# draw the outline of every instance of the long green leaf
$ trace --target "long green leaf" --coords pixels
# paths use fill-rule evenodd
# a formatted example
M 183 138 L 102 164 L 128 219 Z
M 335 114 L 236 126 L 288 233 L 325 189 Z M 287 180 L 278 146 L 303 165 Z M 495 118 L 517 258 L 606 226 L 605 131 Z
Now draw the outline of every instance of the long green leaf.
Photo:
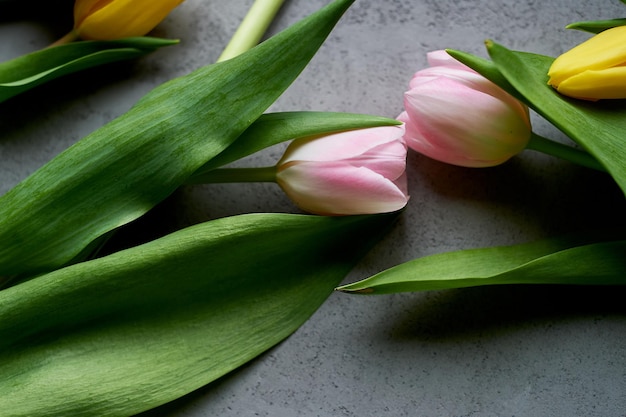
M 464 63 L 480 72 L 485 69 L 485 76 L 506 90 L 521 97 L 525 103 L 580 145 L 604 166 L 624 192 L 626 192 L 626 143 L 623 139 L 623 134 L 626 130 L 626 100 L 608 100 L 597 102 L 591 102 L 567 98 L 559 94 L 547 84 L 547 72 L 554 58 L 530 53 L 513 51 L 493 42 L 487 42 L 488 52 L 500 76 L 496 75 L 493 68 L 480 58 L 472 59 L 470 55 L 456 54 Z
M 579 239 L 553 239 L 528 244 L 503 247 L 496 247 L 459 251 L 433 255 L 416 259 L 389 269 L 364 280 L 337 288 L 343 292 L 366 294 L 376 294 L 458 288 L 487 285 L 516 284 L 541 284 L 622 285 L 626 284 L 626 241 L 613 241 L 583 244 Z
M 144 245 L 55 271 L 0 292 L 0 408 L 2 416 L 127 416 L 165 403 L 207 384 L 251 359 L 291 334 L 318 308 L 355 263 L 389 226 L 395 215 L 331 217 L 277 214 L 252 214 L 221 219 L 185 229 Z
M 179 41 L 145 37 L 139 37 L 112 41 L 89 41 L 75 42 L 45 49 L 22 56 L 0 64 L 0 102 L 1 102 L 51 80 L 78 71 L 108 63 L 136 58 L 151 52 L 161 47 L 175 44 Z
M 616 19 L 603 20 L 591 21 L 585 21 L 572 23 L 566 26 L 567 29 L 574 29 L 589 32 L 595 34 L 597 34 L 603 31 L 614 27 L 626 25 L 626 18 L 618 18 Z
M 324 112 L 285 112 L 262 114 L 233 144 L 202 167 L 189 178 L 188 183 L 202 183 L 202 175 L 216 168 L 237 160 L 266 148 L 288 140 L 338 132 L 353 129 L 400 124 L 397 120 L 361 114 Z
M 304 68 L 353 0 L 338 0 L 249 51 L 235 58 L 202 68 L 188 75 L 163 84 L 141 99 L 130 111 L 73 145 L 0 198 L 0 276 L 24 275 L 53 270 L 69 262 L 98 237 L 139 217 L 175 190 L 196 170 L 227 147 L 276 100 Z

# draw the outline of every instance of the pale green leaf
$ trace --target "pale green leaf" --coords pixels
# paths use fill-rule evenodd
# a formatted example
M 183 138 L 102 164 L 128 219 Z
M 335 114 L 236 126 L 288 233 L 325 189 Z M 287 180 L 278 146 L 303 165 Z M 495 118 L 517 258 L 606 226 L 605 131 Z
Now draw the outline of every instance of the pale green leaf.
M 547 240 L 521 245 L 475 249 L 438 254 L 416 259 L 389 269 L 364 280 L 337 288 L 343 292 L 366 294 L 380 294 L 468 287 L 488 285 L 517 284 L 619 285 L 626 285 L 626 241 L 612 241 L 591 243 L 575 238 Z
M 26 275 L 53 270 L 69 262 L 97 238 L 141 216 L 185 182 L 190 175 L 229 146 L 243 131 L 267 109 L 301 72 L 353 0 L 337 0 L 251 50 L 232 59 L 202 68 L 188 75 L 163 84 L 141 99 L 130 111 L 73 145 L 0 198 L 0 276 Z
M 173 400 L 210 382 L 248 361 L 291 334 L 319 307 L 360 257 L 374 244 L 394 219 L 395 215 L 332 217 L 278 214 L 252 214 L 221 219 L 188 228 L 149 243 L 94 260 L 67 267 L 0 291 L 0 408 L 2 416 L 108 416 L 128 416 Z
M 138 37 L 112 41 L 81 41 L 48 48 L 18 57 L 12 60 L 0 63 L 0 103 L 16 95 L 56 78 L 89 68 L 108 63 L 136 58 L 151 52 L 161 47 L 175 44 L 179 41 L 145 37 Z

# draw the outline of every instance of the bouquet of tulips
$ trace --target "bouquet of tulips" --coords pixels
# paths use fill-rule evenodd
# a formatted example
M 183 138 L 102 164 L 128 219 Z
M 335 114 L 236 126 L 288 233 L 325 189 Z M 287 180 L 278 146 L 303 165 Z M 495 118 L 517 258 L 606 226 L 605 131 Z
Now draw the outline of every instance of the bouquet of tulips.
M 597 103 L 626 96 L 619 82 L 623 57 L 613 51 L 623 39 L 622 21 L 584 22 L 576 26 L 602 33 L 558 59 L 512 50 L 488 41 L 489 61 L 453 49 L 429 54 L 430 68 L 416 72 L 404 97 L 405 111 L 394 119 L 362 114 L 296 111 L 266 114 L 267 110 L 304 68 L 353 0 L 337 0 L 255 47 L 281 2 L 258 1 L 219 61 L 157 87 L 123 115 L 83 138 L 39 169 L 0 198 L 0 410 L 10 416 L 53 415 L 132 415 L 171 401 L 226 374 L 287 337 L 311 316 L 334 289 L 359 295 L 513 283 L 625 284 L 626 244 L 619 229 L 603 234 L 564 237 L 517 246 L 479 249 L 440 254 L 402 264 L 358 282 L 337 287 L 360 258 L 380 239 L 409 201 L 405 168 L 408 148 L 444 162 L 473 168 L 498 165 L 525 149 L 539 150 L 606 173 L 626 192 L 626 144 L 619 136 L 626 126 L 614 107 Z M 0 65 L 0 100 L 5 100 L 52 79 L 96 65 L 139 56 L 175 42 L 143 36 L 182 1 L 77 1 L 72 32 L 50 47 Z M 144 244 L 104 255 L 99 251 L 119 228 L 141 217 L 184 184 L 273 180 L 306 214 L 249 214 L 223 218 L 192 226 Z M 231 168 L 229 164 L 275 144 L 292 140 L 275 167 Z M 580 147 L 561 145 L 533 133 L 528 108 L 535 110 L 574 140 Z M 123 15 L 123 31 L 115 26 Z M 602 57 L 596 45 L 607 46 Z

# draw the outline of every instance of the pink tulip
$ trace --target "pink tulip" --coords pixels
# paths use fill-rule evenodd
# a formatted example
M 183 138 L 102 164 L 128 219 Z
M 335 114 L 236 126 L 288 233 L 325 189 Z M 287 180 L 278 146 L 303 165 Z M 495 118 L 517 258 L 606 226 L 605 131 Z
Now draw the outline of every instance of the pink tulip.
M 428 54 L 428 60 L 430 67 L 415 73 L 404 96 L 405 111 L 397 119 L 406 123 L 406 143 L 412 149 L 434 159 L 456 165 L 470 167 L 483 167 L 499 165 L 526 148 L 531 136 L 531 127 L 528 108 L 496 85 L 468 67 L 455 60 L 444 51 L 436 51 Z
M 308 212 L 326 215 L 370 214 L 396 211 L 404 207 L 408 201 L 406 176 L 405 172 L 407 147 L 402 139 L 405 132 L 404 125 L 363 129 L 344 132 L 317 138 L 296 140 L 291 143 L 277 166 L 276 181 L 290 198 L 302 209 Z

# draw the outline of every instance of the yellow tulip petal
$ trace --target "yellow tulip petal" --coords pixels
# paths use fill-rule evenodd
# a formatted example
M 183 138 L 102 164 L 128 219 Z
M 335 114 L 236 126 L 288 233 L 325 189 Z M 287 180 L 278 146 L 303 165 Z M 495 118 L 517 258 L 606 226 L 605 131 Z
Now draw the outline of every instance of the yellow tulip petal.
M 588 70 L 600 70 L 626 63 L 626 26 L 620 26 L 603 31 L 558 57 L 553 63 L 548 73 L 550 77 L 549 84 L 558 87 L 564 80 Z
M 86 17 L 91 14 L 95 11 L 100 9 L 104 7 L 108 4 L 116 0 L 77 0 L 74 5 L 74 23 L 75 27 L 79 26 Z
M 180 4 L 184 0 L 114 0 L 104 4 L 108 0 L 101 0 L 104 6 L 99 8 L 98 2 L 93 0 L 87 0 L 92 6 L 93 13 L 89 14 L 75 29 L 82 39 L 108 40 L 136 36 L 142 36 L 150 31 L 166 17 L 173 8 Z
M 559 93 L 570 97 L 589 100 L 626 98 L 626 67 L 622 66 L 596 71 L 588 70 L 569 78 L 561 83 L 558 88 Z

